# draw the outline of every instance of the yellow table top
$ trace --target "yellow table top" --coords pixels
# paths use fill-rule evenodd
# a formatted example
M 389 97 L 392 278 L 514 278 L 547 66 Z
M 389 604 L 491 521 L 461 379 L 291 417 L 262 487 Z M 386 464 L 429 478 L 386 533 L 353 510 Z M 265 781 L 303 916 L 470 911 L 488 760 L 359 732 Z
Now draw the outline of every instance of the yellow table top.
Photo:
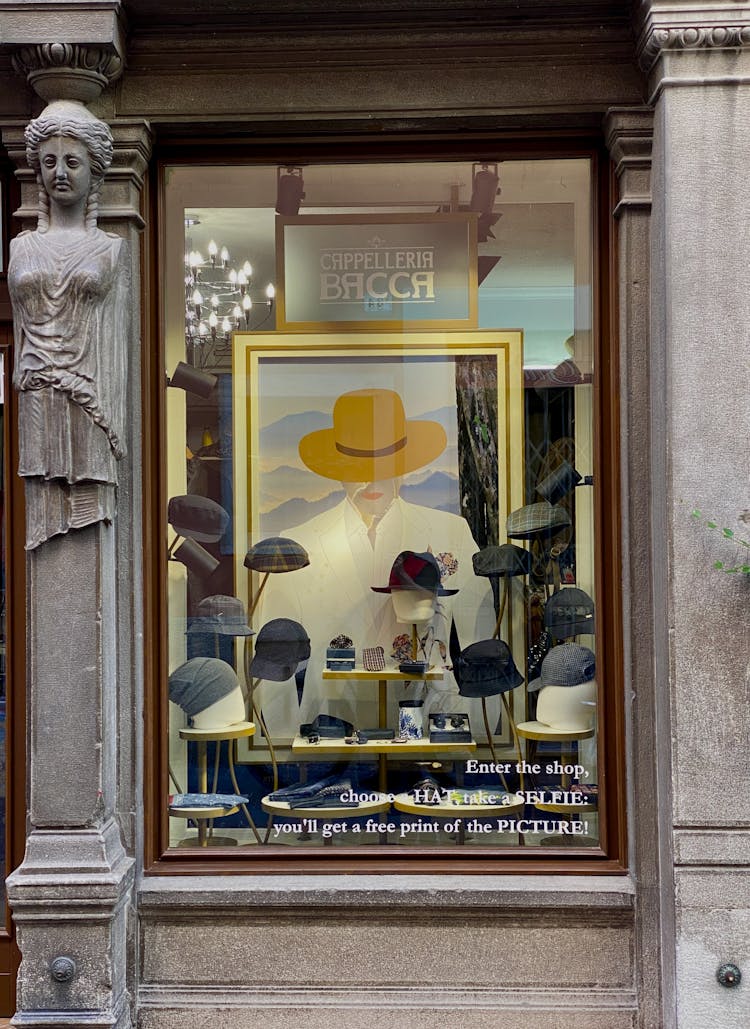
M 595 733 L 594 728 L 579 730 L 554 728 L 537 721 L 529 721 L 517 724 L 516 728 L 518 735 L 524 738 L 541 741 L 570 740 L 583 740 L 593 737 Z
M 244 721 L 227 726 L 215 728 L 202 728 L 186 727 L 179 730 L 180 738 L 192 741 L 218 741 L 238 739 L 253 736 L 256 730 L 255 723 Z
M 322 679 L 328 679 L 362 681 L 396 681 L 400 682 L 409 681 L 441 681 L 444 677 L 444 669 L 433 666 L 420 675 L 412 673 L 402 673 L 396 668 L 388 668 L 378 671 L 373 671 L 362 668 L 356 668 L 346 671 L 326 669 L 322 670 Z
M 593 804 L 587 804 L 577 805 L 560 803 L 540 802 L 535 802 L 534 807 L 543 812 L 571 814 L 592 812 L 597 810 L 597 805 Z
M 496 791 L 458 788 L 451 791 L 451 793 L 488 800 L 491 798 L 496 802 L 456 803 L 447 798 L 437 804 L 417 803 L 412 795 L 408 793 L 397 794 L 393 803 L 395 809 L 405 813 L 446 818 L 494 816 L 517 811 L 524 808 L 524 801 L 501 790 Z M 508 798 L 508 803 L 502 803 L 503 798 Z
M 296 807 L 292 809 L 287 801 L 271 801 L 266 797 L 262 798 L 261 803 L 263 810 L 270 814 L 285 817 L 292 817 L 334 819 L 349 818 L 386 812 L 390 809 L 390 802 L 387 796 L 383 794 L 378 794 L 380 799 L 371 801 L 362 801 L 355 807 L 309 807 Z
M 476 741 L 461 744 L 443 743 L 431 743 L 428 736 L 421 739 L 400 742 L 396 740 L 384 741 L 372 741 L 362 744 L 348 744 L 342 739 L 329 739 L 321 738 L 319 743 L 311 744 L 305 737 L 297 736 L 292 743 L 292 751 L 305 756 L 316 754 L 327 755 L 345 755 L 349 758 L 365 755 L 377 755 L 386 754 L 395 758 L 409 758 L 419 755 L 429 755 L 448 752 L 458 755 L 475 751 L 477 747 Z

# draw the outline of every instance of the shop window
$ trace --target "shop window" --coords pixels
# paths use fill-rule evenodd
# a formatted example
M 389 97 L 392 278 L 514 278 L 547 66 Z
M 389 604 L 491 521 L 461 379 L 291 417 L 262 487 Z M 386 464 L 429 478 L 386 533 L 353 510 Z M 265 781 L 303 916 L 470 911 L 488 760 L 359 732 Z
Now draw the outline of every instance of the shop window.
M 163 307 L 166 620 L 159 698 L 165 724 L 164 780 L 158 800 L 170 847 L 257 859 L 434 857 L 607 856 L 617 799 L 603 795 L 609 748 L 617 747 L 612 695 L 617 678 L 611 599 L 603 595 L 599 445 L 604 415 L 595 386 L 602 333 L 595 318 L 595 159 L 589 155 L 520 160 L 198 167 L 174 163 L 163 169 L 164 229 L 160 258 Z

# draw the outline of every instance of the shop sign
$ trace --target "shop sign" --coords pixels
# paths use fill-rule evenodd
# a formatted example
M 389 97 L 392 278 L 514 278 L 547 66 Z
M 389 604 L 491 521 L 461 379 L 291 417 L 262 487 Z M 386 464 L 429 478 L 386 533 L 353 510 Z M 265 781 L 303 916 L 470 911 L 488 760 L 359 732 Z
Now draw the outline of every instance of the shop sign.
M 392 215 L 300 216 L 278 220 L 277 239 L 279 298 L 279 328 L 289 330 L 395 330 L 429 328 L 469 328 L 477 326 L 477 285 L 476 214 L 467 213 L 423 215 Z

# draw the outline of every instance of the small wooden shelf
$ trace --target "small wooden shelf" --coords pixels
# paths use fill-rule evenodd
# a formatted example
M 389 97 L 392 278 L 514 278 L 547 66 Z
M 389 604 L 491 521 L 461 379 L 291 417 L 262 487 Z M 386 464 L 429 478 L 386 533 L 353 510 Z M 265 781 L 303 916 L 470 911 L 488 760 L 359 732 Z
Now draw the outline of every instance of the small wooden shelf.
M 445 743 L 431 743 L 429 737 L 398 743 L 391 741 L 372 741 L 362 744 L 348 744 L 342 739 L 329 739 L 321 738 L 319 743 L 310 744 L 305 737 L 296 736 L 292 743 L 292 751 L 296 754 L 312 757 L 317 754 L 345 756 L 350 759 L 365 755 L 387 755 L 396 759 L 403 758 L 409 759 L 416 756 L 451 753 L 458 756 L 475 751 L 477 747 L 476 741 L 461 744 Z
M 409 673 L 403 673 L 396 669 L 387 668 L 379 671 L 375 671 L 359 668 L 343 671 L 326 669 L 322 671 L 322 679 L 345 680 L 368 682 L 395 682 L 418 681 L 441 681 L 444 677 L 444 669 L 432 667 L 420 675 Z
M 215 728 L 202 728 L 186 727 L 179 730 L 180 738 L 191 741 L 204 743 L 214 741 L 234 740 L 254 736 L 256 729 L 255 723 L 244 721 L 227 726 Z
M 556 729 L 538 721 L 529 721 L 517 724 L 516 729 L 519 736 L 530 740 L 545 741 L 585 740 L 594 736 L 596 731 L 593 727 L 581 730 L 567 729 Z

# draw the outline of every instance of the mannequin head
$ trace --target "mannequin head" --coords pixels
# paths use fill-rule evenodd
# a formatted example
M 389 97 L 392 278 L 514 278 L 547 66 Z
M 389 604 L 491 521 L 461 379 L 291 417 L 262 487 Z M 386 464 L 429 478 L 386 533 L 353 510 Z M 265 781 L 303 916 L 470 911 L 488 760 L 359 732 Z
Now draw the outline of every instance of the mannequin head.
M 591 704 L 596 698 L 597 690 L 595 681 L 591 680 L 575 686 L 545 686 L 538 691 L 537 720 L 555 729 L 568 730 L 586 730 L 592 727 L 595 709 Z
M 203 729 L 214 729 L 223 728 L 244 721 L 246 717 L 245 704 L 241 688 L 239 683 L 235 689 L 192 717 L 193 727 Z
M 417 624 L 431 621 L 435 613 L 435 607 L 437 599 L 436 594 L 431 591 L 420 589 L 392 589 L 391 598 L 397 622 L 408 624 Z

